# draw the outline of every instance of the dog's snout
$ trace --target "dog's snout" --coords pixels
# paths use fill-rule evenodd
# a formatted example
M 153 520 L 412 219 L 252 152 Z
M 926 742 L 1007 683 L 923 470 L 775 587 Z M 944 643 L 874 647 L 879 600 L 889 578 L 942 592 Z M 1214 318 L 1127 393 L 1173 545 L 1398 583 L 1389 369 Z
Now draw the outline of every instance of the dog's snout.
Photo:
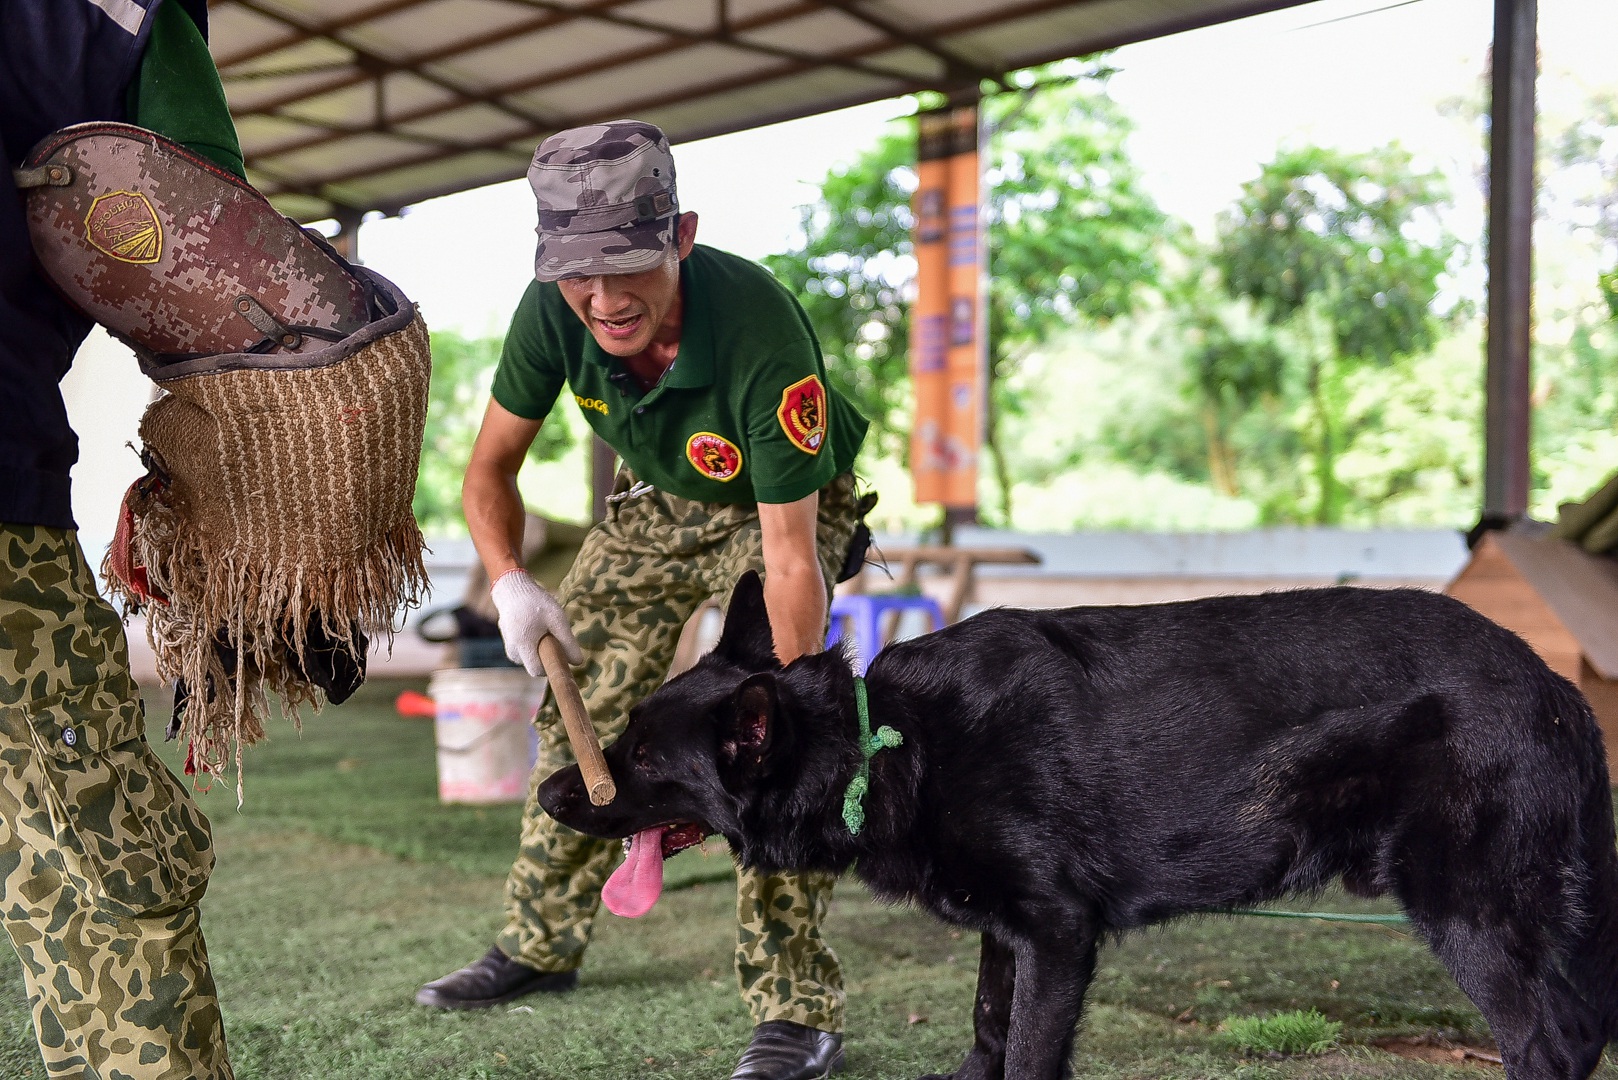
M 547 814 L 558 820 L 562 820 L 572 812 L 576 811 L 585 798 L 585 794 L 578 768 L 574 767 L 554 774 L 541 783 L 538 793 L 538 801 Z

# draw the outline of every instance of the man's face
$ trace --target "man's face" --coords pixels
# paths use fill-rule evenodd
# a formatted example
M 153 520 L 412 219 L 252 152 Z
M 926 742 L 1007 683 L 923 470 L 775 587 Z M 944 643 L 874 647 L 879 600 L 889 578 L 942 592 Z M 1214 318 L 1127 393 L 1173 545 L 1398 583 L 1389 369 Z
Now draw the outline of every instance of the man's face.
M 688 213 L 680 215 L 677 246 L 666 252 L 664 260 L 651 270 L 626 274 L 608 274 L 560 279 L 558 285 L 563 297 L 588 328 L 604 352 L 621 357 L 632 357 L 644 351 L 657 337 L 672 313 L 677 311 L 680 299 L 679 262 L 689 254 L 695 238 L 696 214 Z

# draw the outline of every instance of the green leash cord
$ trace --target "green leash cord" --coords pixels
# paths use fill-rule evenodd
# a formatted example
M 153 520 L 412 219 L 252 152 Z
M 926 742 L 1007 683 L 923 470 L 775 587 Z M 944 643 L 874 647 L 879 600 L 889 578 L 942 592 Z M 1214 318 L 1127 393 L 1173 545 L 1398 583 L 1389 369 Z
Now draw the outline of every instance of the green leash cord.
M 857 836 L 863 828 L 865 817 L 862 801 L 869 788 L 869 763 L 872 756 L 881 749 L 903 745 L 903 736 L 893 728 L 883 725 L 873 735 L 870 729 L 866 683 L 863 678 L 856 676 L 854 680 L 857 716 L 859 724 L 859 745 L 862 755 L 862 761 L 855 775 L 850 781 L 844 797 L 843 819 L 852 836 Z
M 1360 914 L 1317 912 L 1299 912 L 1267 909 L 1222 908 L 1208 910 L 1208 914 L 1278 918 L 1301 918 L 1325 921 L 1385 925 L 1409 925 L 1407 916 L 1395 914 Z

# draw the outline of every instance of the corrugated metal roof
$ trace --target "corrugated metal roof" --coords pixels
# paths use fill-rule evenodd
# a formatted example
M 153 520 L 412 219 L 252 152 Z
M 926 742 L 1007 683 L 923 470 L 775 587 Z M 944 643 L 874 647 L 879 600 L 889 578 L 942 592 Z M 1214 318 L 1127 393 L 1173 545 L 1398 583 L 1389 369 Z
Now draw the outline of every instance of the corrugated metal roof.
M 339 211 L 394 210 L 426 198 L 522 176 L 536 142 L 558 129 L 627 116 L 657 123 L 678 143 L 922 90 L 952 91 L 993 81 L 1019 68 L 1300 3 L 1304 0 L 210 0 L 211 40 L 254 183 L 288 213 L 305 221 Z

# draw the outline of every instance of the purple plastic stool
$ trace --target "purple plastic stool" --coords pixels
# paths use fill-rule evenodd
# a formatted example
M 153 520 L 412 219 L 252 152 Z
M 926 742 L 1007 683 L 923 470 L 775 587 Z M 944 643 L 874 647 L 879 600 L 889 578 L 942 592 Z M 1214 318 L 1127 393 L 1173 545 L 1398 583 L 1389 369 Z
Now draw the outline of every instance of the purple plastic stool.
M 924 595 L 880 594 L 855 594 L 833 598 L 830 610 L 830 627 L 827 640 L 828 648 L 843 639 L 845 622 L 851 624 L 857 673 L 863 675 L 881 645 L 881 617 L 888 612 L 898 612 L 901 619 L 905 611 L 923 611 L 930 619 L 930 631 L 942 628 L 945 622 L 941 607 L 936 601 Z

